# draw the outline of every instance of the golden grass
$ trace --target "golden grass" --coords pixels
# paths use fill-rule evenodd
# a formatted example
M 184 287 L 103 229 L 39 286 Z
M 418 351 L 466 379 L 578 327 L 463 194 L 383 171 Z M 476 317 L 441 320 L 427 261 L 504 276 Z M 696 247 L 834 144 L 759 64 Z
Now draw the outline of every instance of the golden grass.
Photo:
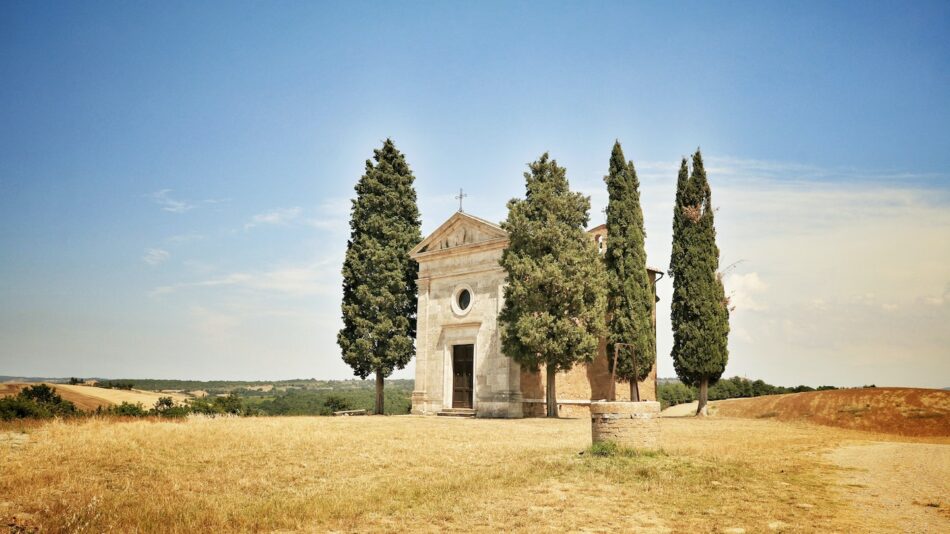
M 28 513 L 44 532 L 341 531 L 603 531 L 706 532 L 738 527 L 752 533 L 778 527 L 784 531 L 859 531 L 871 526 L 851 511 L 832 482 L 835 471 L 820 454 L 847 440 L 867 436 L 835 429 L 762 420 L 723 419 L 662 419 L 661 454 L 605 457 L 578 454 L 590 445 L 590 420 L 459 420 L 405 416 L 348 418 L 228 418 L 169 421 L 95 419 L 0 429 L 0 490 L 0 516 Z

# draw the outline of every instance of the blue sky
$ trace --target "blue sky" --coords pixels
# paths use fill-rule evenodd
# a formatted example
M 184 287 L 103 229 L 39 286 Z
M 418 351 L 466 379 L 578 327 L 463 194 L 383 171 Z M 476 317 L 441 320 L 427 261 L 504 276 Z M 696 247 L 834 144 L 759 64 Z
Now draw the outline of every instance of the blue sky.
M 366 160 L 385 137 L 392 137 L 414 169 L 425 233 L 455 211 L 454 192 L 465 187 L 467 211 L 495 221 L 505 218 L 505 201 L 522 194 L 524 165 L 548 149 L 567 169 L 573 187 L 592 197 L 591 225 L 601 223 L 606 194 L 603 182 L 612 141 L 619 138 L 641 174 L 651 265 L 667 267 L 673 190 L 678 159 L 701 145 L 714 189 L 723 265 L 741 261 L 726 276 L 735 303 L 729 374 L 747 375 L 776 383 L 950 385 L 950 132 L 950 5 L 944 2 L 686 3 L 209 3 L 66 3 L 4 2 L 0 15 L 0 374 L 259 379 L 351 376 L 334 342 L 339 323 L 339 270 L 346 241 L 349 198 Z M 667 279 L 660 286 L 659 374 L 671 376 Z

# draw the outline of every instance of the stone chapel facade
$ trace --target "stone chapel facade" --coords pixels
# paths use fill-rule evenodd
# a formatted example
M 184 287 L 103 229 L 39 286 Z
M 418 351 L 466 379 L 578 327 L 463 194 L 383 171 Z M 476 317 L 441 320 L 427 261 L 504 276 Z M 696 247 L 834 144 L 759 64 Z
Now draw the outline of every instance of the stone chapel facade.
M 419 263 L 415 386 L 412 396 L 412 413 L 430 415 L 448 411 L 471 410 L 479 417 L 515 418 L 544 415 L 545 372 L 529 372 L 502 352 L 498 316 L 503 304 L 506 273 L 499 263 L 502 252 L 508 243 L 506 232 L 498 225 L 459 211 L 411 250 L 410 256 Z M 591 400 L 607 399 L 610 391 L 610 375 L 604 342 L 592 363 L 578 365 L 557 377 L 558 404 L 563 415 L 579 415 L 587 411 Z M 649 377 L 638 385 L 642 400 L 656 400 L 656 368 L 655 364 Z M 606 247 L 606 226 L 602 225 L 589 231 L 601 251 Z M 616 400 L 629 400 L 629 384 L 616 383 Z M 652 268 L 648 270 L 655 294 L 655 283 L 661 272 Z

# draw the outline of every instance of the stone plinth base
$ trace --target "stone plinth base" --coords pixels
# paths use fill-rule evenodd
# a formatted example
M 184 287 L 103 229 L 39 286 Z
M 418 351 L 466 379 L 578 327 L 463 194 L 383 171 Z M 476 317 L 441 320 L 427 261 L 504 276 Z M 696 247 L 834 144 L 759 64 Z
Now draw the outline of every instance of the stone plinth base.
M 590 403 L 590 409 L 592 424 L 592 443 L 607 442 L 612 442 L 621 447 L 637 449 L 645 449 L 654 450 L 658 448 L 660 403 L 655 401 L 631 402 L 613 402 L 599 401 Z

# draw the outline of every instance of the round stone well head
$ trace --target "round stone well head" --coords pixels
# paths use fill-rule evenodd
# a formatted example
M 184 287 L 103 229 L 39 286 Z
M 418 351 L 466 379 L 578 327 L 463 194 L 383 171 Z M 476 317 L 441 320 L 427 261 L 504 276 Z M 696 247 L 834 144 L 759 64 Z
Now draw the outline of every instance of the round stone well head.
M 659 446 L 659 423 L 660 403 L 655 401 L 630 402 L 626 401 L 597 401 L 590 404 L 590 410 L 592 425 L 592 443 L 599 443 L 610 442 L 619 447 L 640 450 L 657 450 Z

